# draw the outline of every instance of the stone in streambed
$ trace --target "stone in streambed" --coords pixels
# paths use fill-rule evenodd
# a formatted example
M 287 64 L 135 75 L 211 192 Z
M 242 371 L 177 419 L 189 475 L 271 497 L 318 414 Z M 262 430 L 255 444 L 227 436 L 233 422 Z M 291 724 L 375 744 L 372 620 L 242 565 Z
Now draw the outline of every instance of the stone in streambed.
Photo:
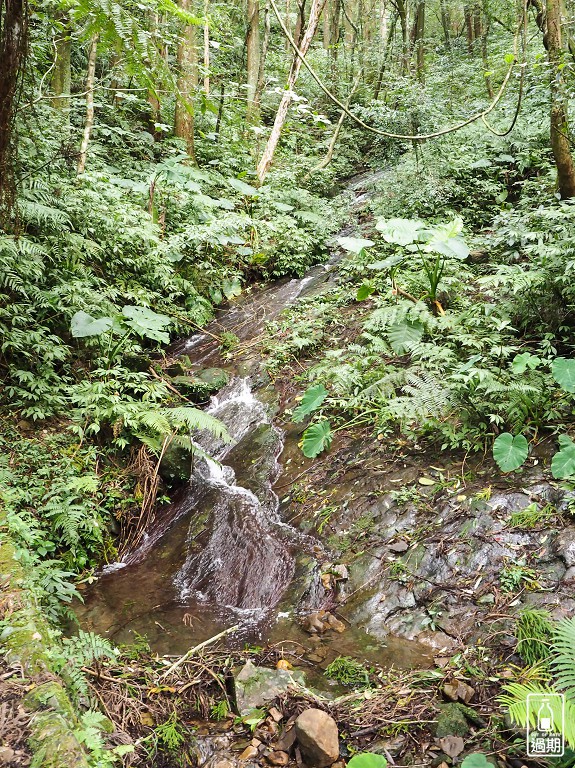
M 252 710 L 263 706 L 271 702 L 279 695 L 287 691 L 288 687 L 295 683 L 303 684 L 304 678 L 303 673 L 292 670 L 279 670 L 255 666 L 249 659 L 235 678 L 236 700 L 238 711 L 242 716 L 247 714 Z
M 305 760 L 309 765 L 315 768 L 326 768 L 334 763 L 339 757 L 338 729 L 335 720 L 322 710 L 311 708 L 301 713 L 295 721 L 295 730 L 298 743 Z

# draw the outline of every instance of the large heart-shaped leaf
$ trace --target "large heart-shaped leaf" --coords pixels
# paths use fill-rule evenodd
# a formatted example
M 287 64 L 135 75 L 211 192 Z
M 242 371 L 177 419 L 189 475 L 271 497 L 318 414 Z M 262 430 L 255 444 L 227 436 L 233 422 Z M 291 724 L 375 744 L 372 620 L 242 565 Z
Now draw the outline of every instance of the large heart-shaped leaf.
M 327 419 L 309 426 L 303 434 L 302 449 L 303 454 L 308 458 L 314 458 L 323 451 L 328 449 L 331 444 L 333 436 L 330 423 Z
M 493 764 L 488 761 L 486 757 L 483 753 L 471 753 L 465 757 L 461 764 L 461 768 L 493 768 Z
M 376 753 L 365 752 L 354 755 L 347 764 L 348 768 L 386 768 L 388 761 L 384 756 Z
M 562 434 L 559 438 L 560 449 L 553 457 L 551 465 L 551 471 L 554 478 L 559 479 L 564 479 L 575 475 L 575 444 L 569 436 Z
M 570 393 L 575 393 L 575 360 L 565 359 L 567 358 L 559 357 L 553 361 L 552 368 L 552 373 L 553 377 L 563 390 Z
M 169 335 L 162 330 L 170 323 L 170 318 L 165 315 L 159 314 L 148 308 L 129 305 L 125 305 L 122 310 L 126 324 L 135 331 L 138 335 L 164 343 L 169 343 Z
M 337 240 L 338 244 L 345 250 L 352 253 L 360 253 L 363 249 L 368 248 L 374 245 L 374 241 L 362 238 L 346 237 L 339 237 Z
M 368 281 L 364 281 L 359 287 L 356 293 L 356 301 L 363 301 L 371 295 L 375 291 L 375 287 L 372 283 Z
M 233 178 L 228 178 L 227 181 L 230 186 L 237 191 L 243 195 L 248 196 L 254 196 L 258 194 L 258 189 L 243 181 L 239 179 Z
M 424 227 L 423 222 L 417 220 L 396 218 L 395 219 L 381 220 L 376 224 L 376 228 L 381 232 L 383 237 L 386 242 L 402 246 L 405 246 L 419 241 L 421 231 Z
M 526 459 L 528 454 L 528 443 L 526 439 L 523 435 L 518 435 L 514 436 L 510 433 L 503 433 L 495 439 L 493 446 L 493 456 L 500 469 L 504 472 L 512 471 L 520 467 Z
M 390 269 L 395 266 L 399 264 L 405 260 L 405 255 L 401 255 L 397 254 L 386 258 L 380 261 L 368 264 L 366 268 L 377 270 L 381 270 Z
M 110 317 L 95 318 L 83 311 L 77 311 L 71 319 L 71 335 L 75 338 L 80 338 L 100 335 L 110 329 L 113 324 L 113 319 Z
M 401 322 L 393 325 L 387 330 L 387 336 L 390 344 L 395 353 L 401 355 L 407 353 L 416 344 L 420 341 L 424 333 L 424 325 L 419 321 L 406 319 Z
M 528 352 L 524 352 L 515 356 L 511 364 L 512 371 L 516 374 L 522 374 L 528 369 L 533 370 L 538 367 L 542 360 L 537 356 L 533 355 Z
M 299 423 L 307 416 L 319 408 L 329 393 L 322 384 L 317 384 L 307 389 L 299 406 L 294 409 L 292 421 L 296 423 Z

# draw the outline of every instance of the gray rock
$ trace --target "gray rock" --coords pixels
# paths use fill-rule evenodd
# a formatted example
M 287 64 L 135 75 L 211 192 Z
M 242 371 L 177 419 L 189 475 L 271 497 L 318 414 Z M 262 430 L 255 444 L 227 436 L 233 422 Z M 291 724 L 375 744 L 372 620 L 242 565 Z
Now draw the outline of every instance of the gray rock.
M 269 703 L 286 691 L 290 685 L 305 683 L 303 673 L 295 671 L 279 670 L 255 666 L 249 659 L 235 678 L 236 702 L 240 715 L 246 715 L 252 710 Z
M 565 562 L 568 567 L 575 566 L 575 528 L 570 527 L 562 531 L 556 539 L 556 552 Z
M 304 711 L 298 717 L 295 722 L 296 737 L 304 758 L 308 764 L 317 768 L 325 768 L 333 764 L 339 758 L 339 750 L 338 729 L 335 720 L 322 710 L 312 708 Z

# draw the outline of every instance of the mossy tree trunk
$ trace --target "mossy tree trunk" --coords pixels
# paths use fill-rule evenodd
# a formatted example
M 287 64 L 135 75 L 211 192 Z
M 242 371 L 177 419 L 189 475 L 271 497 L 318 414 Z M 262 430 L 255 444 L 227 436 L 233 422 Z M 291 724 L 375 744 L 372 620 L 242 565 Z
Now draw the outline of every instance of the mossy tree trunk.
M 551 104 L 550 111 L 550 131 L 551 145 L 557 171 L 557 182 L 562 199 L 568 199 L 575 196 L 575 168 L 572 156 L 570 142 L 568 116 L 568 104 L 563 73 L 563 64 L 564 52 L 562 42 L 563 9 L 561 0 L 546 0 L 546 15 L 547 31 L 546 38 L 550 71 Z

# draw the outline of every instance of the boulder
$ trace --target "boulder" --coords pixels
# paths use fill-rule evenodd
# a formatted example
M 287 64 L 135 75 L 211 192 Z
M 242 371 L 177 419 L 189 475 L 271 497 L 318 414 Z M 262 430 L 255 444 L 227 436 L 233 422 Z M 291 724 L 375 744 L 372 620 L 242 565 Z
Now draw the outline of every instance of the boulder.
M 296 737 L 302 753 L 306 762 L 315 768 L 325 768 L 332 765 L 339 757 L 338 727 L 334 719 L 322 710 L 311 708 L 301 713 L 295 721 Z
M 301 672 L 290 670 L 281 670 L 255 666 L 249 659 L 235 678 L 236 701 L 239 714 L 243 716 L 247 714 L 252 710 L 263 706 L 271 702 L 279 695 L 287 691 L 289 686 L 295 683 L 303 684 L 305 678 Z

